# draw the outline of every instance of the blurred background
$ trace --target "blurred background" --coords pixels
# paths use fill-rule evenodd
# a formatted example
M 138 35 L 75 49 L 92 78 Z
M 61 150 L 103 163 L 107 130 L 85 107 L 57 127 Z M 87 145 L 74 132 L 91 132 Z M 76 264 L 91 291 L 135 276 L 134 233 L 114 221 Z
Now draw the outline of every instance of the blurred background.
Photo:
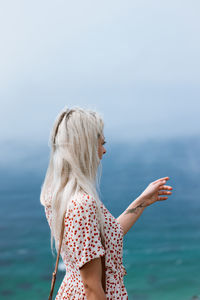
M 173 187 L 173 193 L 167 200 L 158 202 L 147 208 L 125 237 L 123 263 L 127 270 L 124 280 L 130 299 L 137 300 L 200 300 L 200 203 L 199 199 L 200 157 L 200 128 L 199 124 L 200 104 L 200 41 L 198 37 L 200 28 L 200 1 L 171 0 L 167 1 L 150 0 L 120 1 L 54 1 L 50 0 L 38 1 L 15 1 L 9 0 L 0 3 L 0 34 L 1 38 L 0 59 L 0 120 L 1 124 L 0 139 L 1 154 L 0 161 L 0 195 L 1 199 L 0 222 L 0 299 L 47 299 L 55 260 L 50 251 L 50 233 L 43 209 L 39 201 L 40 190 L 49 160 L 49 150 L 48 143 L 50 131 L 57 114 L 65 107 L 79 106 L 84 108 L 97 110 L 103 117 L 105 124 L 106 153 L 102 159 L 103 171 L 101 182 L 101 191 L 102 201 L 115 217 L 122 213 L 133 200 L 137 198 L 150 182 L 165 176 L 171 177 L 167 183 Z M 55 294 L 65 274 L 62 262 L 60 262 Z

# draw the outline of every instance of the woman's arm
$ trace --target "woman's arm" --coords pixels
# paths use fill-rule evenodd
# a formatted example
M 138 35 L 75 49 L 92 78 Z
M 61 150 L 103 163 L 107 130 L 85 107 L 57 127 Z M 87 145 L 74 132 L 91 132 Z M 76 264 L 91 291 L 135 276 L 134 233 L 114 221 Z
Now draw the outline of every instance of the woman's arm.
M 144 210 L 144 208 L 152 204 L 157 201 L 160 201 L 165 200 L 169 197 L 165 196 L 166 197 L 160 197 L 160 195 L 171 195 L 171 192 L 165 190 L 172 190 L 172 186 L 162 185 L 166 183 L 166 180 L 169 180 L 169 177 L 165 177 L 157 180 L 149 184 L 148 186 L 140 196 L 130 204 L 126 210 L 117 218 L 117 220 L 121 225 L 123 229 L 125 235 L 130 229 L 137 220 Z
M 138 198 L 131 203 L 128 207 L 117 219 L 118 223 L 119 222 L 123 229 L 124 235 L 127 233 L 140 216 L 144 210 L 144 208 L 145 208 L 143 199 L 139 196 Z
M 87 299 L 88 300 L 106 300 L 106 296 L 102 285 L 102 266 L 101 257 L 99 257 L 89 261 L 89 262 L 83 265 L 84 266 L 80 268 L 80 273 L 83 283 Z

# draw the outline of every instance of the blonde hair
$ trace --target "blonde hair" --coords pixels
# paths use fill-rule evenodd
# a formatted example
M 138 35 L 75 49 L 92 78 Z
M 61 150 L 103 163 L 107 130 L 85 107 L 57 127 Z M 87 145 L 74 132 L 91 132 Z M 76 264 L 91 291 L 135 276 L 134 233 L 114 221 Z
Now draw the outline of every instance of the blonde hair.
M 91 195 L 95 199 L 97 206 L 97 216 L 100 223 L 100 226 L 102 238 L 104 241 L 104 216 L 101 210 L 101 201 L 98 193 L 102 168 L 101 161 L 98 155 L 98 138 L 103 135 L 104 123 L 100 114 L 94 111 L 83 109 L 79 107 L 74 107 L 71 109 L 64 109 L 57 116 L 50 135 L 50 142 L 51 150 L 49 163 L 44 181 L 41 187 L 40 201 L 42 205 L 46 206 L 51 205 L 52 209 L 51 232 L 51 249 L 53 252 L 53 242 L 54 240 L 56 249 L 58 252 L 58 246 L 57 241 L 60 236 L 62 221 L 71 199 L 77 195 L 81 191 Z M 47 200 L 50 198 L 45 197 L 49 190 L 51 191 L 51 200 Z

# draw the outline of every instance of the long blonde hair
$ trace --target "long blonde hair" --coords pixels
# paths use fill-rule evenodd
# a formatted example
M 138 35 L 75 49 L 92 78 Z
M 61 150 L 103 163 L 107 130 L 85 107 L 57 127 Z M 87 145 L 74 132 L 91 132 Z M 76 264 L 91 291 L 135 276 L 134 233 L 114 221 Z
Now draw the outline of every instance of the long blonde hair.
M 50 142 L 51 150 L 49 163 L 44 181 L 41 187 L 40 202 L 43 206 L 51 205 L 52 209 L 51 232 L 51 249 L 53 254 L 53 242 L 54 240 L 56 249 L 58 252 L 58 241 L 61 231 L 62 221 L 71 199 L 81 191 L 91 195 L 95 199 L 97 206 L 97 216 L 100 223 L 101 234 L 104 241 L 104 217 L 100 207 L 101 205 L 101 201 L 99 195 L 100 190 L 99 188 L 102 169 L 101 161 L 98 155 L 98 138 L 103 135 L 104 123 L 99 113 L 90 110 L 86 110 L 76 106 L 71 109 L 63 109 L 57 116 L 50 134 Z M 51 191 L 51 200 L 47 200 L 50 198 L 45 197 L 49 190 Z

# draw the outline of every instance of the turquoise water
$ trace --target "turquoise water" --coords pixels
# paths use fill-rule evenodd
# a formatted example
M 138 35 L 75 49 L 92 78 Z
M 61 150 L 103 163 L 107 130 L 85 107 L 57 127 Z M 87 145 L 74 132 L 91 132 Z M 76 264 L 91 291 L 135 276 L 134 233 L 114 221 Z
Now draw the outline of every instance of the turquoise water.
M 110 156 L 105 157 L 103 164 L 103 171 L 101 183 L 102 200 L 112 214 L 116 217 L 141 193 L 150 182 L 160 177 L 170 176 L 169 184 L 174 187 L 173 195 L 166 201 L 154 203 L 151 207 L 146 208 L 141 216 L 124 238 L 124 264 L 127 270 L 127 274 L 124 278 L 125 283 L 130 299 L 137 300 L 179 300 L 200 299 L 200 216 L 199 185 L 200 172 L 199 155 L 199 143 L 193 144 L 191 149 L 191 142 L 185 140 L 183 144 L 170 142 L 167 148 L 161 143 L 159 148 L 165 151 L 158 150 L 158 145 L 152 144 L 147 145 L 151 152 L 145 153 L 144 147 L 134 148 L 133 154 L 127 148 L 110 146 Z M 43 164 L 41 163 L 39 171 L 33 167 L 28 170 L 24 168 L 12 170 L 12 174 L 8 172 L 2 172 L 1 179 L 2 184 L 0 192 L 1 197 L 0 226 L 1 230 L 0 249 L 0 299 L 33 299 L 43 300 L 47 299 L 50 288 L 51 278 L 55 260 L 52 256 L 50 248 L 50 233 L 43 209 L 39 202 L 40 187 L 45 170 L 46 159 Z M 55 290 L 55 294 L 65 274 L 60 263 Z M 127 151 L 124 157 L 118 155 Z

